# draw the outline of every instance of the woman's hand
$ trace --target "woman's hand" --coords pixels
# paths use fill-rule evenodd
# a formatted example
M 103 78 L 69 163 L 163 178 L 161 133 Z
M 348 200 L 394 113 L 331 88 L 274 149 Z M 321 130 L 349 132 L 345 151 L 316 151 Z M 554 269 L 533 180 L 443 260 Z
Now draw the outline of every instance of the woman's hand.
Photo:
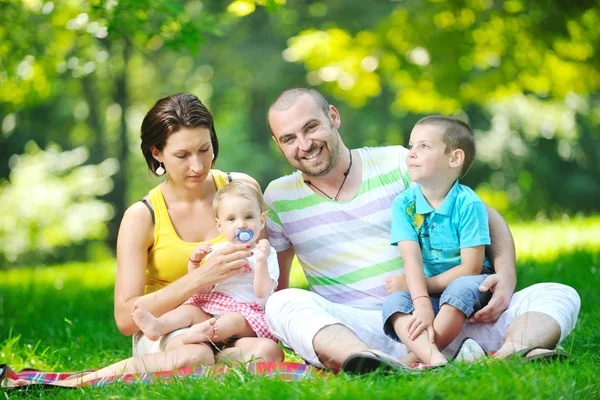
M 198 268 L 189 273 L 197 279 L 197 287 L 207 292 L 211 290 L 215 285 L 243 271 L 244 268 L 248 266 L 247 258 L 251 256 L 250 245 L 242 244 L 229 244 L 225 247 L 215 251 L 213 255 L 205 261 L 202 268 Z

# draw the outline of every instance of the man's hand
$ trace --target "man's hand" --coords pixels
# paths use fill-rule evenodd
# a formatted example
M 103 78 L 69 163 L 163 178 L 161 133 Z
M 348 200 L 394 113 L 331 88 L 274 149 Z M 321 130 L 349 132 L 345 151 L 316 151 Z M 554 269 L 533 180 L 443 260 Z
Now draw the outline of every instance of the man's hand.
M 409 291 L 405 276 L 403 273 L 402 275 L 394 276 L 386 278 L 385 285 L 386 290 L 388 294 L 390 294 L 399 291 Z
M 488 304 L 483 308 L 474 314 L 469 320 L 472 323 L 482 323 L 495 322 L 507 308 L 513 293 L 515 285 L 507 281 L 503 275 L 499 274 L 493 274 L 486 278 L 479 288 L 480 292 L 485 292 L 489 290 L 492 292 L 492 296 Z

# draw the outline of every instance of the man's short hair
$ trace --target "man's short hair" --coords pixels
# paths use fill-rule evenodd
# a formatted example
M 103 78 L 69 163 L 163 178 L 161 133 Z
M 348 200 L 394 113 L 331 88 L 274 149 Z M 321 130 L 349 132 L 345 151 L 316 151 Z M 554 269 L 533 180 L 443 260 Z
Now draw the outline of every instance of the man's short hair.
M 463 150 L 465 156 L 460 176 L 461 178 L 466 175 L 473 163 L 476 155 L 476 146 L 474 133 L 468 124 L 458 119 L 444 116 L 429 116 L 419 120 L 415 126 L 420 125 L 432 125 L 438 127 L 441 131 L 443 135 L 443 140 L 446 146 L 445 153 L 448 153 L 454 150 L 459 149 Z
M 269 117 L 272 111 L 284 111 L 290 109 L 302 95 L 309 95 L 320 108 L 325 116 L 328 116 L 329 108 L 329 104 L 325 98 L 315 89 L 303 87 L 298 87 L 296 88 L 291 88 L 284 91 L 273 101 L 269 108 L 268 114 L 267 116 L 269 128 L 272 131 L 270 124 Z
M 230 195 L 234 195 L 239 196 L 251 201 L 255 201 L 259 207 L 261 212 L 265 212 L 265 204 L 261 191 L 254 185 L 244 181 L 237 180 L 230 183 L 223 187 L 217 192 L 213 201 L 213 211 L 215 218 L 218 218 L 218 209 L 221 202 L 224 197 Z

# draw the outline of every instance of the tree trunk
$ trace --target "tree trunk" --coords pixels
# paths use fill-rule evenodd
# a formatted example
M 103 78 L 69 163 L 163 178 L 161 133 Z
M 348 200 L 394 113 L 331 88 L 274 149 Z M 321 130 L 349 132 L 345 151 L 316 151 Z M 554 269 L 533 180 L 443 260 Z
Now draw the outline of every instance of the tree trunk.
M 88 162 L 91 164 L 98 164 L 105 160 L 107 156 L 107 149 L 105 143 L 106 132 L 104 130 L 103 113 L 100 108 L 97 93 L 98 93 L 93 74 L 88 74 L 81 79 L 82 88 L 89 107 L 89 125 L 93 133 L 93 137 L 89 147 L 90 155 Z
M 121 42 L 122 47 L 123 67 L 115 78 L 115 90 L 114 101 L 122 108 L 118 144 L 116 152 L 116 156 L 119 161 L 120 165 L 119 171 L 113 176 L 114 188 L 110 195 L 115 213 L 113 218 L 109 224 L 109 233 L 108 242 L 111 248 L 116 248 L 116 242 L 119 226 L 126 208 L 126 193 L 129 165 L 128 139 L 126 113 L 129 102 L 127 83 L 127 72 L 128 64 L 131 54 L 131 45 L 129 41 L 125 39 Z

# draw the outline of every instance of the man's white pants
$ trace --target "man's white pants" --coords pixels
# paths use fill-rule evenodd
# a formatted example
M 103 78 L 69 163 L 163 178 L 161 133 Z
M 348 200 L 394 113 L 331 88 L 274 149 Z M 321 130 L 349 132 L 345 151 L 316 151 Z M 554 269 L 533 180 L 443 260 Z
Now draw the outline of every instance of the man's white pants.
M 381 309 L 360 309 L 341 304 L 333 303 L 314 293 L 299 289 L 287 289 L 272 294 L 266 303 L 266 314 L 269 326 L 274 335 L 280 339 L 285 346 L 292 349 L 307 362 L 316 366 L 323 367 L 314 350 L 313 339 L 320 330 L 329 325 L 340 324 L 347 326 L 370 348 L 380 350 L 400 359 L 409 352 L 405 346 L 389 338 L 383 333 Z M 495 323 L 477 324 L 466 323 L 460 334 L 443 352 L 447 355 L 452 355 L 465 337 L 472 337 L 488 351 L 498 351 L 508 327 L 518 316 L 528 312 L 540 312 L 548 315 L 558 322 L 561 330 L 560 342 L 571 332 L 576 323 L 580 307 L 580 298 L 576 291 L 568 286 L 555 283 L 539 283 L 526 288 L 514 294 L 507 309 Z M 333 340 L 331 344 L 333 348 L 344 345 Z

